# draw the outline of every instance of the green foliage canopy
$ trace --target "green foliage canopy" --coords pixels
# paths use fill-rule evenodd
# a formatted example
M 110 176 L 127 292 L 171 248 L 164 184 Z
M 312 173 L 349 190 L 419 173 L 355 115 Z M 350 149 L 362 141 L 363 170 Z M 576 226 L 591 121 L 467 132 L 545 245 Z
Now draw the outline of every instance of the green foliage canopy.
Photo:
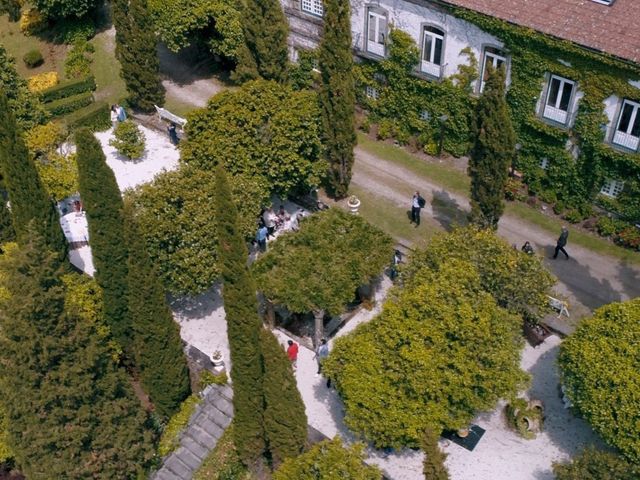
M 270 246 L 269 251 L 258 259 L 253 269 L 259 289 L 273 302 L 287 307 L 290 311 L 301 313 L 324 310 L 334 315 L 341 313 L 347 303 L 353 300 L 357 288 L 368 283 L 381 273 L 392 257 L 393 241 L 388 235 L 359 217 L 334 208 L 313 215 L 302 220 L 299 231 L 283 234 Z
M 105 318 L 115 339 L 127 354 L 130 354 L 131 339 L 131 320 L 129 316 L 127 300 L 128 296 L 127 264 L 128 254 L 127 244 L 124 240 L 124 223 L 122 198 L 113 172 L 107 164 L 101 145 L 90 131 L 84 128 L 77 131 L 75 135 L 80 192 L 86 211 L 93 258 L 96 270 L 95 277 L 103 292 Z
M 153 455 L 152 446 L 153 434 L 146 425 L 147 416 L 133 393 L 130 382 L 112 361 L 106 339 L 99 334 L 94 323 L 83 318 L 79 309 L 67 308 L 66 289 L 60 278 L 61 269 L 54 255 L 46 249 L 41 238 L 34 230 L 23 248 L 7 250 L 0 260 L 0 274 L 2 293 L 0 303 L 0 357 L 3 367 L 0 371 L 0 402 L 6 415 L 9 444 L 21 469 L 30 479 L 60 478 L 77 479 L 134 479 L 148 467 Z
M 183 166 L 176 171 L 159 174 L 152 182 L 141 186 L 129 194 L 140 229 L 146 241 L 148 252 L 157 269 L 166 289 L 175 294 L 198 294 L 208 289 L 219 276 L 217 241 L 218 220 L 215 210 L 215 176 L 213 172 Z M 256 220 L 262 205 L 268 203 L 268 190 L 264 184 L 245 176 L 231 177 L 233 197 L 239 209 L 239 232 L 243 239 L 255 234 Z
M 174 52 L 188 46 L 195 40 L 201 40 L 206 42 L 211 52 L 233 60 L 237 57 L 239 51 L 244 44 L 243 28 L 240 10 L 237 4 L 231 0 L 149 0 L 149 11 L 161 40 Z
M 616 447 L 634 463 L 640 463 L 640 422 L 638 422 L 638 407 L 640 400 L 640 297 L 624 303 L 613 303 L 596 310 L 593 317 L 582 321 L 577 330 L 563 342 L 559 358 L 562 374 L 562 381 L 567 390 L 567 395 L 577 410 L 607 442 Z
M 530 320 L 540 319 L 547 308 L 548 300 L 547 295 L 556 281 L 544 267 L 539 257 L 524 254 L 514 249 L 504 241 L 491 232 L 470 227 L 457 229 L 450 233 L 437 235 L 430 242 L 429 247 L 425 250 L 415 252 L 410 263 L 403 269 L 405 277 L 409 279 L 414 276 L 425 266 L 437 271 L 447 259 L 454 258 L 472 263 L 480 275 L 482 288 L 493 296 L 498 305 L 514 313 L 519 314 Z
M 113 0 L 113 17 L 116 30 L 116 55 L 122 67 L 120 72 L 126 86 L 129 95 L 128 100 L 131 105 L 143 111 L 153 111 L 155 105 L 163 106 L 164 102 L 164 88 L 161 83 L 159 75 L 159 60 L 156 48 L 157 41 L 152 20 L 149 15 L 147 0 Z
M 554 464 L 553 469 L 556 480 L 634 480 L 640 477 L 640 467 L 629 463 L 621 456 L 611 452 L 599 451 L 593 448 L 587 448 L 576 457 L 574 457 L 570 463 L 564 464 Z
M 60 19 L 68 17 L 72 17 L 79 18 L 84 16 L 94 9 L 100 4 L 99 0 L 32 0 L 30 3 L 47 18 L 53 18 Z
M 327 179 L 330 192 L 338 198 L 346 196 L 351 179 L 354 156 L 353 150 L 356 144 L 355 123 L 355 86 L 353 72 L 354 63 L 352 50 L 350 2 L 341 0 L 325 0 L 323 17 L 324 25 L 322 37 L 318 52 L 320 79 L 319 101 L 321 114 L 323 146 L 329 174 Z
M 293 479 L 300 480 L 335 479 L 354 480 L 382 480 L 382 474 L 377 467 L 364 464 L 365 454 L 363 445 L 356 444 L 345 448 L 338 436 L 333 439 L 321 442 L 315 445 L 307 452 L 295 458 L 286 460 L 282 465 L 273 475 L 273 480 L 289 480 Z
M 498 222 L 504 210 L 504 196 L 508 170 L 515 159 L 515 136 L 505 95 L 506 70 L 503 66 L 497 70 L 487 63 L 488 77 L 484 83 L 484 89 L 478 102 L 474 127 L 474 141 L 469 161 L 468 172 L 471 179 L 471 221 L 483 228 L 497 228 Z
M 231 176 L 242 173 L 264 179 L 272 191 L 283 195 L 299 189 L 307 191 L 312 186 L 318 185 L 325 168 L 324 163 L 320 161 L 321 146 L 317 99 L 313 92 L 295 92 L 289 87 L 273 82 L 260 80 L 244 84 L 239 90 L 222 92 L 212 98 L 207 107 L 189 115 L 187 126 L 188 139 L 181 145 L 183 161 L 202 169 L 211 169 L 221 160 Z
M 139 370 L 142 385 L 154 404 L 156 412 L 163 418 L 170 417 L 190 392 L 189 373 L 187 364 L 183 351 L 179 326 L 174 322 L 172 313 L 166 302 L 165 294 L 156 270 L 147 253 L 144 239 L 140 234 L 138 227 L 128 205 L 125 214 L 125 240 L 129 247 L 128 269 L 129 293 L 128 303 L 133 335 L 133 351 L 136 365 Z
M 443 262 L 437 271 L 424 267 L 418 271 L 410 285 L 396 292 L 385 305 L 380 315 L 351 334 L 336 341 L 333 351 L 323 365 L 324 373 L 334 381 L 346 405 L 346 424 L 379 447 L 420 446 L 425 427 L 437 432 L 447 429 L 457 429 L 467 425 L 477 412 L 491 410 L 499 399 L 515 394 L 526 382 L 527 375 L 519 369 L 520 353 L 523 343 L 519 319 L 496 305 L 495 300 L 481 288 L 481 277 L 473 264 L 464 260 L 450 259 Z

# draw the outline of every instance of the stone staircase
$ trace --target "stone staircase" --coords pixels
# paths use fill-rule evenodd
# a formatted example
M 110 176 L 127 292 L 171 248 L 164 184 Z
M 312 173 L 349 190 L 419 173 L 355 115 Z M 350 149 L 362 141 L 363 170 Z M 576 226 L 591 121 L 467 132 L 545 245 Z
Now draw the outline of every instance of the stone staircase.
M 228 385 L 221 386 L 215 385 L 210 385 L 202 392 L 203 400 L 197 407 L 180 437 L 180 447 L 165 458 L 160 469 L 151 476 L 151 480 L 191 480 L 194 474 L 207 456 L 215 447 L 218 441 L 233 418 L 233 407 L 232 403 L 233 391 Z

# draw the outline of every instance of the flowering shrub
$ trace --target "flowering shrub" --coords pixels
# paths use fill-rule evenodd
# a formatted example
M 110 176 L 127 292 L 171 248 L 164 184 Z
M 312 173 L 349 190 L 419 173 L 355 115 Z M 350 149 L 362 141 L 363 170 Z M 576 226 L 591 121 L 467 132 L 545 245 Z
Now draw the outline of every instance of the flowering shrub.
M 40 92 L 54 86 L 58 84 L 59 80 L 58 73 L 56 72 L 46 72 L 32 76 L 28 80 L 28 87 L 31 92 Z

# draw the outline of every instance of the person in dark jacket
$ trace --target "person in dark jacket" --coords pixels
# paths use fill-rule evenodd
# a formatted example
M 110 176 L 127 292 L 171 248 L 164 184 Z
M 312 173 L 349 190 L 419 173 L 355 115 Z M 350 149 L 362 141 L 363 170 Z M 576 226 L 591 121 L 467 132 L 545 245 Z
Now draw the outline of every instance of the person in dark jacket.
M 566 226 L 562 226 L 561 233 L 556 245 L 554 254 L 553 259 L 557 258 L 559 252 L 562 252 L 565 256 L 568 261 L 569 257 L 564 247 L 566 246 L 569 234 L 568 230 Z
M 411 215 L 411 220 L 415 225 L 416 227 L 420 225 L 420 211 L 426 204 L 425 199 L 420 195 L 419 191 L 416 191 L 412 198 Z

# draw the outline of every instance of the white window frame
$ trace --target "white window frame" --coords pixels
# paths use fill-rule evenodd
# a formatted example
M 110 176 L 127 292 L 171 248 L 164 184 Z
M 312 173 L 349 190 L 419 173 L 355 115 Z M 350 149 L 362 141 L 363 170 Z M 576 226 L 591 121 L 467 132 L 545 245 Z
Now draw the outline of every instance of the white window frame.
M 613 133 L 612 142 L 615 145 L 623 147 L 633 151 L 637 151 L 640 144 L 640 136 L 632 135 L 633 128 L 635 123 L 640 121 L 640 103 L 635 102 L 630 100 L 624 99 L 615 125 L 616 125 Z M 626 131 L 620 130 L 620 125 L 626 105 L 632 107 L 632 111 L 628 126 Z
M 382 13 L 371 8 L 367 9 L 367 20 L 365 40 L 366 44 L 366 51 L 373 54 L 381 57 L 385 57 L 386 47 L 386 43 L 388 31 L 388 19 L 386 13 Z M 371 26 L 373 25 L 374 40 L 370 40 Z M 381 24 L 383 23 L 385 27 L 385 31 L 381 33 Z
M 549 80 L 543 106 L 542 113 L 543 118 L 556 122 L 563 125 L 566 125 L 570 117 L 571 108 L 576 89 L 576 83 L 573 81 L 557 75 L 552 74 L 549 79 Z M 559 82 L 558 93 L 554 103 L 550 104 L 552 89 L 552 83 L 555 81 Z M 567 109 L 563 110 L 561 107 L 562 99 L 564 96 L 565 88 L 570 88 L 569 98 L 567 104 Z
M 377 88 L 367 85 L 365 88 L 365 94 L 368 98 L 376 100 L 379 98 L 379 92 Z
M 301 11 L 317 16 L 322 17 L 324 12 L 323 9 L 323 0 L 301 0 Z
M 608 197 L 613 198 L 617 198 L 624 188 L 624 181 L 620 180 L 606 179 L 600 191 L 600 193 Z
M 491 63 L 495 70 L 502 64 L 506 65 L 504 70 L 508 72 L 508 58 L 504 51 L 500 48 L 492 46 L 485 46 L 483 49 L 483 55 L 482 70 L 480 78 L 480 85 L 479 90 L 481 94 L 483 90 L 485 82 L 485 78 L 486 66 L 488 58 L 491 58 Z M 496 50 L 502 53 L 501 54 L 491 51 L 488 49 Z M 503 62 L 500 65 L 499 62 Z
M 539 165 L 542 170 L 547 170 L 549 166 L 549 159 L 546 157 L 544 157 L 540 159 L 540 161 Z
M 427 25 L 423 26 L 422 50 L 421 54 L 420 71 L 426 73 L 434 77 L 440 78 L 442 74 L 442 63 L 444 58 L 445 32 L 438 27 Z M 436 45 L 439 40 L 440 44 L 440 58 L 435 59 Z M 431 47 L 427 53 L 427 41 L 430 37 L 431 41 Z M 442 33 L 436 33 L 436 30 Z

